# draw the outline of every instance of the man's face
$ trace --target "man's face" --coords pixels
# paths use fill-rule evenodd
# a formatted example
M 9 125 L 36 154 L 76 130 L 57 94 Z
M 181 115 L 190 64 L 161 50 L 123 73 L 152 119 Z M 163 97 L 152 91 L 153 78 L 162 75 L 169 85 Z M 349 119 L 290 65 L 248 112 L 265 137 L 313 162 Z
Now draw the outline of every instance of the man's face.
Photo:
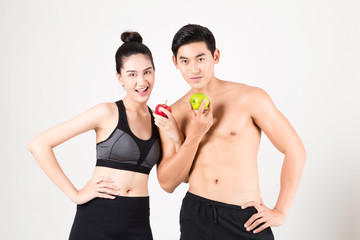
M 177 69 L 179 69 L 183 77 L 187 82 L 193 89 L 204 89 L 214 76 L 214 64 L 218 63 L 219 57 L 219 52 L 220 51 L 216 50 L 213 57 L 211 53 L 208 49 L 205 42 L 196 42 L 181 46 L 178 50 L 176 61 L 173 55 L 173 60 L 175 65 Z

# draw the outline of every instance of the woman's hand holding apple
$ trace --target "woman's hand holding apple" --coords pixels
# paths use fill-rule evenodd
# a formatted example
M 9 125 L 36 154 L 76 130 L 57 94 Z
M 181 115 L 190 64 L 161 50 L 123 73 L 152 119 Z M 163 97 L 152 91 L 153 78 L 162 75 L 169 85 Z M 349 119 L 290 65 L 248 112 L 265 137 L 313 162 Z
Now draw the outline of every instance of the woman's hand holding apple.
M 171 141 L 173 141 L 176 146 L 181 146 L 181 145 L 183 141 L 183 136 L 178 126 L 176 121 L 171 112 L 171 109 L 168 105 L 165 109 L 163 106 L 165 104 L 160 104 L 155 108 L 157 109 L 153 115 L 155 121 L 155 125 L 160 128 Z

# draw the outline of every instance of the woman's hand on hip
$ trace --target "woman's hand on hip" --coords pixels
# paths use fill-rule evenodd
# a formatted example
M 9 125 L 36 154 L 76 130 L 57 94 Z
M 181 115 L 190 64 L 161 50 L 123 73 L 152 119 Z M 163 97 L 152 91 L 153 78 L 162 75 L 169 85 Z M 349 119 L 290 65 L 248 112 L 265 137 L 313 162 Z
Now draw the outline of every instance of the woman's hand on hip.
M 115 196 L 120 194 L 120 189 L 116 186 L 111 183 L 115 182 L 111 179 L 106 177 L 100 177 L 100 178 L 93 180 L 91 180 L 80 190 L 78 192 L 75 196 L 74 199 L 71 199 L 74 203 L 79 204 L 83 204 L 95 198 L 100 198 L 115 199 Z

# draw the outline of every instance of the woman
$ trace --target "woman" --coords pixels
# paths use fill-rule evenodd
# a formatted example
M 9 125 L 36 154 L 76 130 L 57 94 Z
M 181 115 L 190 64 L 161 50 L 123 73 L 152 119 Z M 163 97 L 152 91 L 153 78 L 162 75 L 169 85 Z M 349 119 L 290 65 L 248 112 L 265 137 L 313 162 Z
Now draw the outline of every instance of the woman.
M 70 235 L 70 240 L 79 239 L 127 239 L 145 240 L 152 239 L 152 234 L 149 221 L 148 175 L 151 169 L 158 161 L 161 153 L 158 130 L 154 123 L 151 109 L 147 105 L 154 83 L 154 66 L 151 51 L 142 42 L 142 37 L 136 32 L 124 32 L 121 36 L 123 43 L 116 52 L 116 75 L 120 83 L 126 89 L 126 97 L 114 103 L 101 103 L 71 119 L 47 130 L 34 138 L 27 146 L 40 166 L 49 177 L 78 207 Z M 89 131 L 95 129 L 96 135 L 97 162 L 92 178 L 81 190 L 77 190 L 61 169 L 54 155 L 53 148 L 79 134 Z M 167 134 L 173 139 L 180 139 L 180 132 L 175 123 L 173 129 L 168 129 Z

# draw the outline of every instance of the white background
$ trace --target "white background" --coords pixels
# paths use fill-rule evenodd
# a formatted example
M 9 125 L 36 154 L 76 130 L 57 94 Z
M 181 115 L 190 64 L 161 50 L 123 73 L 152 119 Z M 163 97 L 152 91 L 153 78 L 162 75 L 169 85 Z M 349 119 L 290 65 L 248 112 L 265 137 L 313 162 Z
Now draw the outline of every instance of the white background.
M 0 73 L 1 141 L 0 190 L 0 239 L 67 239 L 75 212 L 75 206 L 43 173 L 25 147 L 32 137 L 51 126 L 71 118 L 100 102 L 113 102 L 123 97 L 125 93 L 116 80 L 114 54 L 121 43 L 120 34 L 126 30 L 136 30 L 143 36 L 144 42 L 153 52 L 156 69 L 156 85 L 148 103 L 151 108 L 167 100 L 170 104 L 183 95 L 189 88 L 171 62 L 171 40 L 179 28 L 188 23 L 197 23 L 208 27 L 215 35 L 221 54 L 221 61 L 216 67 L 216 76 L 222 79 L 258 86 L 268 92 L 280 110 L 286 115 L 301 137 L 307 149 L 308 158 L 300 188 L 286 222 L 282 227 L 273 229 L 277 240 L 327 239 L 360 239 L 358 222 L 360 195 L 359 161 L 360 105 L 360 2 L 355 0 L 249 1 L 143 1 L 107 1 L 0 0 Z M 151 222 L 155 240 L 179 239 L 178 212 L 188 185 L 183 184 L 171 195 L 160 189 L 154 168 L 150 174 Z M 77 187 L 81 188 L 91 176 L 95 163 L 95 135 L 93 131 L 79 136 L 55 148 L 56 155 L 65 172 Z M 280 170 L 283 157 L 264 136 L 259 155 L 259 168 L 263 200 L 270 207 L 274 206 L 278 195 Z

